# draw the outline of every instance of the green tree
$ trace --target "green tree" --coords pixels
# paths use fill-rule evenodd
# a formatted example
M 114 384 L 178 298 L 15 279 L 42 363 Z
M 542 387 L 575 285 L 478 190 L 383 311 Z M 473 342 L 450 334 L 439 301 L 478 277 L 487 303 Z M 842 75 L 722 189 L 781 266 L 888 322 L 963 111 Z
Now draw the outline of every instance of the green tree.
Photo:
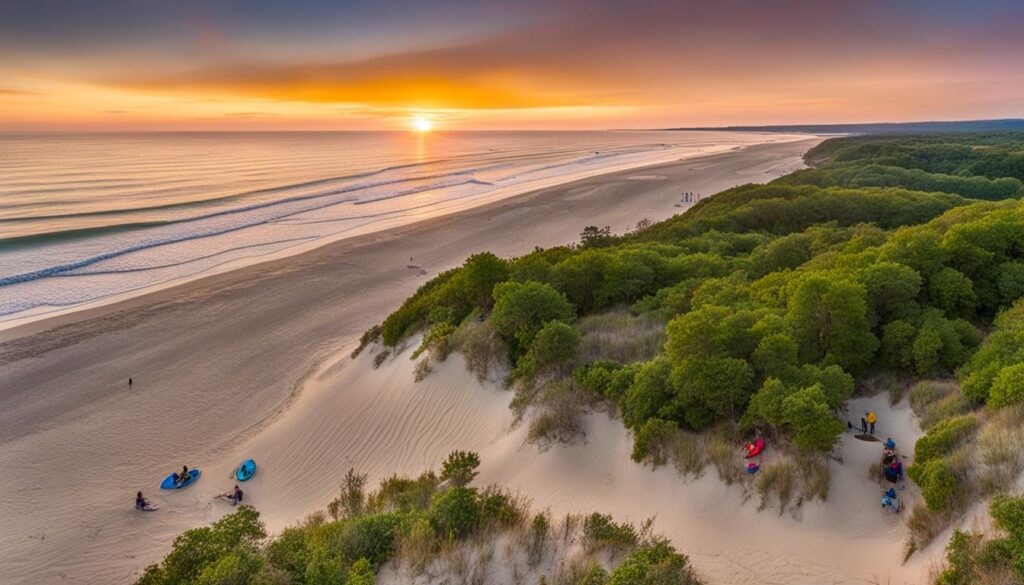
M 727 418 L 736 421 L 743 412 L 752 393 L 753 372 L 746 361 L 734 358 L 718 357 L 708 358 L 686 358 L 672 369 L 672 382 L 677 392 L 677 397 L 687 423 L 695 429 L 702 429 L 715 420 Z
M 518 283 L 514 282 L 504 282 L 494 287 L 495 305 L 490 318 L 496 330 L 510 345 L 518 356 L 529 347 L 538 331 L 547 323 L 555 320 L 570 324 L 575 317 L 574 308 L 565 297 L 549 285 L 535 282 Z
M 927 289 L 927 296 L 931 305 L 937 307 L 949 316 L 955 316 L 972 317 L 977 301 L 972 281 L 960 272 L 952 268 L 947 267 L 940 270 L 929 279 Z
M 492 294 L 494 286 L 509 279 L 511 270 L 508 263 L 489 252 L 471 255 L 452 281 L 452 286 L 459 289 L 471 303 L 478 307 L 485 309 L 490 308 L 494 302 Z
M 776 239 L 757 248 L 752 255 L 752 263 L 755 275 L 760 276 L 783 269 L 795 268 L 810 260 L 812 256 L 812 242 L 811 237 L 803 233 L 796 233 Z
M 642 365 L 637 372 L 632 383 L 626 392 L 621 405 L 623 422 L 627 428 L 637 430 L 646 420 L 657 416 L 674 399 L 675 391 L 669 380 L 672 368 L 671 361 L 664 356 L 660 356 Z
M 478 473 L 477 469 L 480 464 L 480 458 L 475 452 L 457 450 L 450 453 L 446 460 L 442 463 L 442 471 L 440 475 L 440 479 L 448 482 L 457 487 L 463 487 L 471 483 Z
M 867 319 L 866 290 L 862 285 L 847 281 L 837 281 L 823 276 L 813 275 L 803 279 L 790 299 L 787 320 L 791 327 L 802 354 L 807 361 L 821 361 L 827 364 L 837 364 L 850 371 L 860 371 L 869 364 L 878 345 L 878 341 L 871 332 Z
M 897 320 L 886 324 L 883 328 L 880 349 L 880 356 L 883 363 L 894 369 L 904 369 L 912 366 L 914 358 L 913 345 L 918 333 L 916 327 L 908 321 L 902 320 Z
M 794 392 L 785 398 L 782 403 L 783 416 L 794 432 L 793 441 L 798 447 L 829 453 L 845 428 L 831 411 L 824 393 L 820 385 L 814 385 Z
M 580 334 L 571 326 L 561 321 L 552 321 L 547 323 L 538 331 L 531 344 L 526 358 L 528 366 L 524 369 L 536 373 L 551 370 L 565 369 L 574 359 L 581 340 Z
M 765 377 L 772 376 L 782 377 L 788 375 L 798 363 L 798 346 L 788 334 L 776 333 L 763 337 L 754 351 L 751 360 L 754 367 L 760 375 Z
M 861 272 L 860 279 L 866 288 L 869 307 L 869 321 L 876 325 L 896 319 L 906 318 L 913 315 L 917 308 L 916 300 L 924 281 L 917 272 L 908 266 L 892 262 L 876 262 Z
M 747 413 L 751 423 L 766 422 L 779 428 L 788 422 L 783 409 L 783 402 L 794 390 L 776 378 L 768 378 L 751 398 Z
M 650 458 L 654 466 L 662 465 L 667 462 L 668 454 L 668 443 L 679 427 L 673 422 L 655 418 L 650 418 L 635 432 L 634 447 L 630 458 L 637 462 L 642 462 Z

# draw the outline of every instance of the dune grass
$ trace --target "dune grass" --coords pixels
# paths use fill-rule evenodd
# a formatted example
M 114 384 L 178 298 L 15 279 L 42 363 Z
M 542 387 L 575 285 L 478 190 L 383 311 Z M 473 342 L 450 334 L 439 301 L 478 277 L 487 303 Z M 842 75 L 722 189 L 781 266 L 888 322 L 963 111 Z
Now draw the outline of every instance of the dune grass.
M 582 317 L 576 322 L 575 327 L 582 335 L 582 342 L 579 351 L 579 359 L 583 364 L 603 360 L 609 360 L 624 364 L 650 360 L 657 354 L 664 342 L 665 336 L 665 323 L 653 314 L 634 315 L 624 308 Z

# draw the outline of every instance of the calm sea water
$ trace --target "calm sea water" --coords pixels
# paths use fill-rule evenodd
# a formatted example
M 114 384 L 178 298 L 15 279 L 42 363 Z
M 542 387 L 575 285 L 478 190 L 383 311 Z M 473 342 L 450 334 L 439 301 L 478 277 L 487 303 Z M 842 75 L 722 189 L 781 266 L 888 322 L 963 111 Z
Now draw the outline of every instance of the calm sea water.
M 30 314 L 44 313 L 185 278 L 352 234 L 380 229 L 471 206 L 552 182 L 770 140 L 766 135 L 686 132 L 489 132 L 413 134 L 381 133 L 181 133 L 0 136 L 0 321 Z

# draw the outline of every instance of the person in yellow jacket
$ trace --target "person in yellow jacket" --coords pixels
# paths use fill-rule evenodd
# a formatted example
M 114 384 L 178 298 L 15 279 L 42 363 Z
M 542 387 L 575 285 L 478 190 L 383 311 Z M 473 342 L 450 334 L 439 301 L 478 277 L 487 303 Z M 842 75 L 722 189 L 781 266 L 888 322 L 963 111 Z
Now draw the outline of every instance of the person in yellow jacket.
M 876 413 L 870 411 L 866 413 L 865 419 L 869 426 L 869 434 L 874 434 L 875 430 L 875 425 L 877 421 L 877 417 Z

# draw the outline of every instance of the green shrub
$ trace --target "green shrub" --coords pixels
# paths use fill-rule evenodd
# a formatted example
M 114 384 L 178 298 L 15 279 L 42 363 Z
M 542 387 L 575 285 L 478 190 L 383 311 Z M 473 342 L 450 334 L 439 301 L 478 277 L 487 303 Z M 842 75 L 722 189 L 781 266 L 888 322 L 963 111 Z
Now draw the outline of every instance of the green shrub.
M 367 559 L 375 568 L 392 556 L 395 550 L 397 530 L 405 518 L 401 513 L 394 512 L 361 516 L 347 522 L 344 529 L 335 542 L 345 559 Z
M 563 369 L 570 364 L 575 357 L 580 343 L 580 334 L 572 327 L 564 322 L 552 321 L 547 323 L 538 331 L 530 345 L 526 356 L 520 359 L 517 370 L 529 377 L 547 371 Z
M 494 308 L 490 318 L 496 330 L 510 345 L 515 355 L 520 355 L 530 346 L 534 338 L 544 325 L 554 320 L 570 324 L 575 317 L 575 309 L 565 296 L 547 284 L 535 282 L 518 283 L 514 282 L 504 282 L 494 287 Z
M 1002 368 L 994 379 L 992 383 L 988 398 L 988 404 L 994 408 L 998 408 L 1015 405 L 1024 402 L 1024 363 L 1019 363 Z
M 936 424 L 922 437 L 916 442 L 914 450 L 914 465 L 923 464 L 931 460 L 948 454 L 958 444 L 964 440 L 978 428 L 978 419 L 972 415 L 964 415 L 942 421 Z
M 821 385 L 814 385 L 794 392 L 784 398 L 781 405 L 784 420 L 794 430 L 793 441 L 799 447 L 813 451 L 830 452 L 844 429 L 842 422 L 833 414 Z
M 653 418 L 647 420 L 636 432 L 634 438 L 634 447 L 630 458 L 639 463 L 649 458 L 654 466 L 666 464 L 668 457 L 668 449 L 671 439 L 678 431 L 678 427 L 674 422 Z
M 345 585 L 374 585 L 376 581 L 376 574 L 371 562 L 367 558 L 362 558 L 355 562 L 350 569 L 345 580 Z
M 479 494 L 480 520 L 481 524 L 489 524 L 504 527 L 510 527 L 518 525 L 523 518 L 523 512 L 515 499 L 503 490 L 490 486 Z
M 959 487 L 959 480 L 951 465 L 946 459 L 937 458 L 924 463 L 915 463 L 907 471 L 908 475 L 920 486 L 924 500 L 929 510 L 934 511 L 946 510 L 960 496 Z
M 475 478 L 478 473 L 477 469 L 480 464 L 480 457 L 474 452 L 456 450 L 450 453 L 448 457 L 442 464 L 441 480 L 450 482 L 454 486 L 459 487 L 463 487 L 469 484 Z
M 585 517 L 583 523 L 583 540 L 585 548 L 589 551 L 594 551 L 606 548 L 617 550 L 623 550 L 636 545 L 640 539 L 633 525 L 626 523 L 616 523 L 610 515 L 605 515 L 595 512 Z
M 288 573 L 293 583 L 299 584 L 304 583 L 305 571 L 310 555 L 307 529 L 300 527 L 287 528 L 276 538 L 271 540 L 266 547 L 266 557 L 269 563 L 276 568 Z
M 442 492 L 434 498 L 429 513 L 431 524 L 436 533 L 447 539 L 461 538 L 473 532 L 478 526 L 480 519 L 480 509 L 476 491 L 470 488 L 462 487 L 453 487 Z
M 947 567 L 939 574 L 933 585 L 974 585 L 977 581 L 977 573 L 976 560 L 981 539 L 979 535 L 972 534 L 955 529 L 946 549 Z
M 630 554 L 612 573 L 607 583 L 613 585 L 700 585 L 687 557 L 675 551 L 667 541 L 658 540 L 653 543 L 642 546 Z
M 633 364 L 626 366 L 611 361 L 603 360 L 576 368 L 573 373 L 573 379 L 581 387 L 601 395 L 609 399 L 617 401 L 623 399 L 627 391 L 634 381 L 637 373 L 643 365 Z
M 355 517 L 363 513 L 366 499 L 365 486 L 368 475 L 358 473 L 351 467 L 347 472 L 340 487 L 340 495 L 328 504 L 328 512 L 334 519 Z
M 369 496 L 367 506 L 370 511 L 375 512 L 426 510 L 429 506 L 432 498 L 441 480 L 432 472 L 427 472 L 414 479 L 401 477 L 394 475 L 382 481 L 378 490 Z
M 214 583 L 219 578 L 244 582 L 259 570 L 260 564 L 254 556 L 261 541 L 267 536 L 257 511 L 250 506 L 243 505 L 237 511 L 222 518 L 210 526 L 192 529 L 178 536 L 173 543 L 172 549 L 160 564 L 148 567 L 139 581 L 148 585 L 171 584 L 197 582 L 201 577 L 207 583 Z

